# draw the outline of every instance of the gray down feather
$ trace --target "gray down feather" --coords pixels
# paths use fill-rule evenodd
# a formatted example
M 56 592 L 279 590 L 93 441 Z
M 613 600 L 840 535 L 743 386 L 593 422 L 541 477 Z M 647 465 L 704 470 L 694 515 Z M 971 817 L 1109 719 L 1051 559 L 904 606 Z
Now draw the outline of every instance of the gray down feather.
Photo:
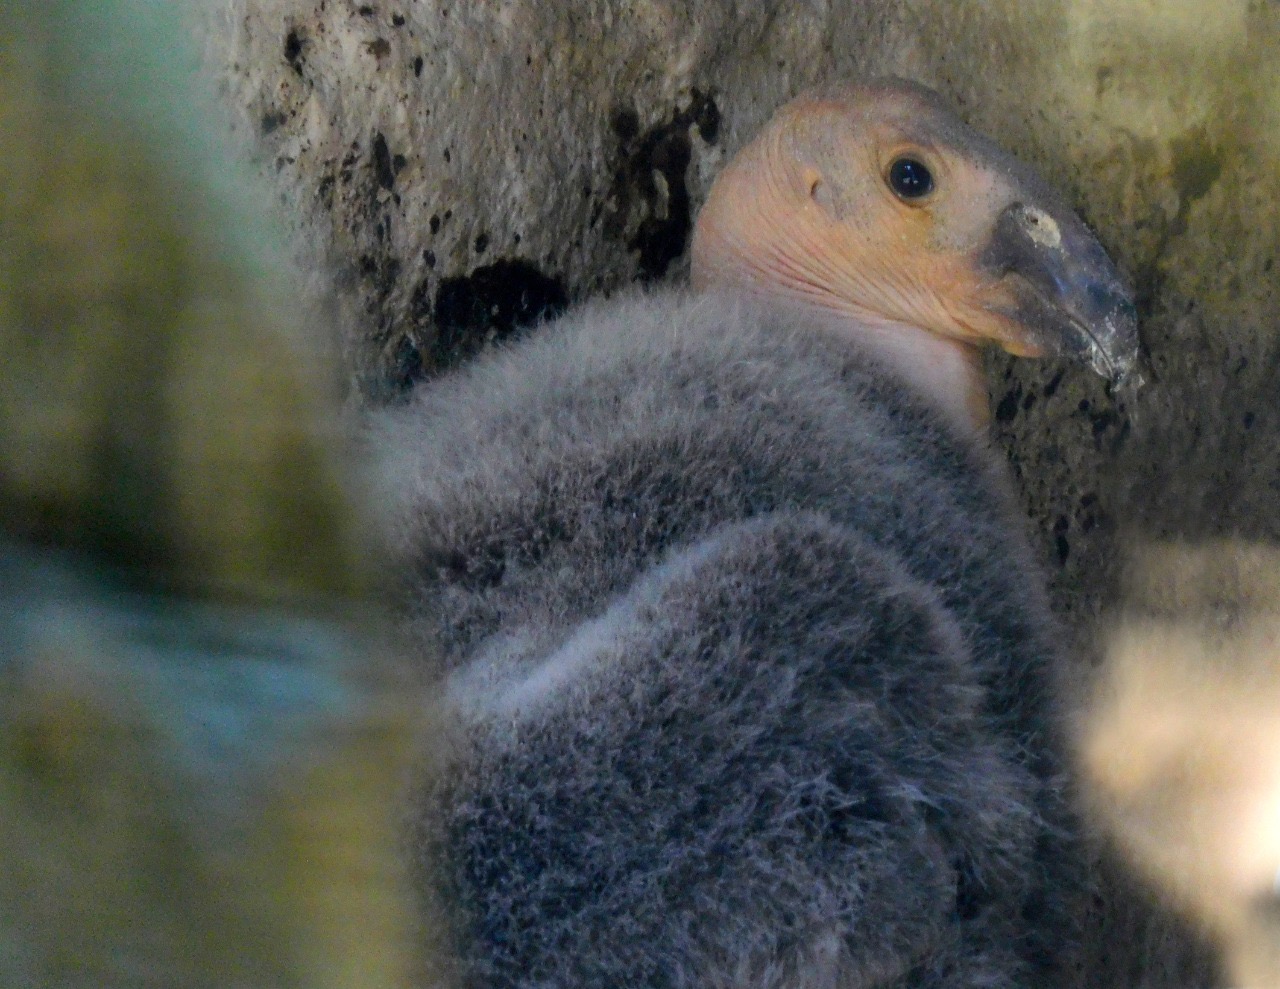
M 426 671 L 454 732 L 443 773 L 420 790 L 414 837 L 419 880 L 444 900 L 468 987 L 1006 987 L 1047 984 L 1073 946 L 1072 899 L 1079 887 L 1052 697 L 1053 630 L 1002 468 L 983 443 L 956 434 L 927 403 L 851 344 L 815 326 L 725 297 L 654 294 L 589 306 L 446 378 L 430 383 L 382 425 L 380 441 L 399 491 L 393 512 L 409 632 L 443 666 Z

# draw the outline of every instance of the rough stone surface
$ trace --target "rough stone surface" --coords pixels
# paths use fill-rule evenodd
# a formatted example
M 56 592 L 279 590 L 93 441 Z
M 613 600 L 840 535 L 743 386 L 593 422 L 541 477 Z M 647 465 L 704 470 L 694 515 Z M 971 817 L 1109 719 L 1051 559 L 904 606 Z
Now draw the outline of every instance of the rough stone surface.
M 957 4 L 935 0 L 695 0 L 564 0 L 479 4 L 462 0 L 223 0 L 209 48 L 316 267 L 337 284 L 347 328 L 344 340 L 356 393 L 377 401 L 557 306 L 631 282 L 682 278 L 690 221 L 718 167 L 782 101 L 815 81 L 857 73 L 894 73 L 927 82 L 957 102 L 965 116 L 1065 188 L 1137 285 L 1147 364 L 1145 389 L 1115 397 L 1089 372 L 1054 362 L 989 361 L 996 436 L 1010 457 L 1050 569 L 1055 604 L 1077 635 L 1082 675 L 1088 672 L 1092 630 L 1113 602 L 1117 561 L 1127 546 L 1155 536 L 1231 534 L 1274 541 L 1280 488 L 1276 262 L 1280 238 L 1280 6 L 1257 1 L 1058 0 Z M 1084 985 L 1157 986 L 1210 983 L 1202 956 L 1117 893 L 1100 905 L 1098 952 Z

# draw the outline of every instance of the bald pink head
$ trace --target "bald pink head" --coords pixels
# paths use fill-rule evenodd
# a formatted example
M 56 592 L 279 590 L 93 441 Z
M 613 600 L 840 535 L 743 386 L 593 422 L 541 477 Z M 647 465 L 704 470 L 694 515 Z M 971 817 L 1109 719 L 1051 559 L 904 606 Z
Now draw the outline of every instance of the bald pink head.
M 695 227 L 692 252 L 694 286 L 742 291 L 820 316 L 881 348 L 927 391 L 947 390 L 947 377 L 968 368 L 969 378 L 955 383 L 961 404 L 973 410 L 977 346 L 989 342 L 1020 356 L 1057 352 L 1081 355 L 1111 377 L 1123 377 L 1136 359 L 1136 327 L 1126 288 L 1097 241 L 1060 197 L 1028 167 L 970 128 L 933 92 L 899 80 L 880 80 L 807 93 L 781 109 L 718 176 Z M 956 403 L 956 395 L 941 394 L 944 403 Z

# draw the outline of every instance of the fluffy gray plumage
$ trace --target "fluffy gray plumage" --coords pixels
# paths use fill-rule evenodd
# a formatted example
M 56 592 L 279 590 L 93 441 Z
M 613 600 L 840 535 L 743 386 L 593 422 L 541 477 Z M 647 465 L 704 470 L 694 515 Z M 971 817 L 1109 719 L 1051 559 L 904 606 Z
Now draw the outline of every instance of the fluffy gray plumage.
M 1052 627 L 1000 467 L 982 443 L 954 434 L 927 403 L 852 345 L 814 326 L 721 297 L 662 294 L 585 308 L 506 351 L 426 387 L 385 433 L 405 502 L 396 510 L 414 634 L 444 658 L 439 695 L 456 727 L 444 774 L 423 793 L 416 835 L 421 879 L 447 901 L 466 985 L 493 987 L 1008 987 L 1042 983 L 1073 938 L 1066 907 L 1076 884 L 1049 699 Z

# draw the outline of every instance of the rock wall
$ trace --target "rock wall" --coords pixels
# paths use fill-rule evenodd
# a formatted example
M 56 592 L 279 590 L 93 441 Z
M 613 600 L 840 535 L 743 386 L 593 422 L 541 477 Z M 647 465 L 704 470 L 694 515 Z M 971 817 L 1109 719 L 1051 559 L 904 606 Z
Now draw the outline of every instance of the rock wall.
M 894 73 L 929 83 L 957 102 L 965 116 L 1065 188 L 1137 285 L 1145 353 L 1145 388 L 1114 396 L 1091 374 L 1054 362 L 988 361 L 996 435 L 1013 465 L 1051 576 L 1055 604 L 1075 634 L 1081 679 L 1087 679 L 1097 621 L 1115 603 L 1117 563 L 1127 547 L 1154 537 L 1224 535 L 1275 540 L 1280 496 L 1276 257 L 1280 242 L 1280 6 L 1252 1 L 1073 0 L 960 4 L 937 0 L 652 0 L 476 3 L 468 0 L 224 0 L 212 8 L 208 44 L 250 147 L 274 180 L 307 262 L 336 290 L 352 391 L 370 401 L 392 400 L 411 384 L 568 304 L 636 280 L 657 283 L 684 277 L 690 223 L 718 167 L 781 102 L 811 84 L 837 75 Z M 1155 986 L 1208 983 L 1204 954 L 1116 892 L 1099 901 L 1097 953 L 1085 985 Z

